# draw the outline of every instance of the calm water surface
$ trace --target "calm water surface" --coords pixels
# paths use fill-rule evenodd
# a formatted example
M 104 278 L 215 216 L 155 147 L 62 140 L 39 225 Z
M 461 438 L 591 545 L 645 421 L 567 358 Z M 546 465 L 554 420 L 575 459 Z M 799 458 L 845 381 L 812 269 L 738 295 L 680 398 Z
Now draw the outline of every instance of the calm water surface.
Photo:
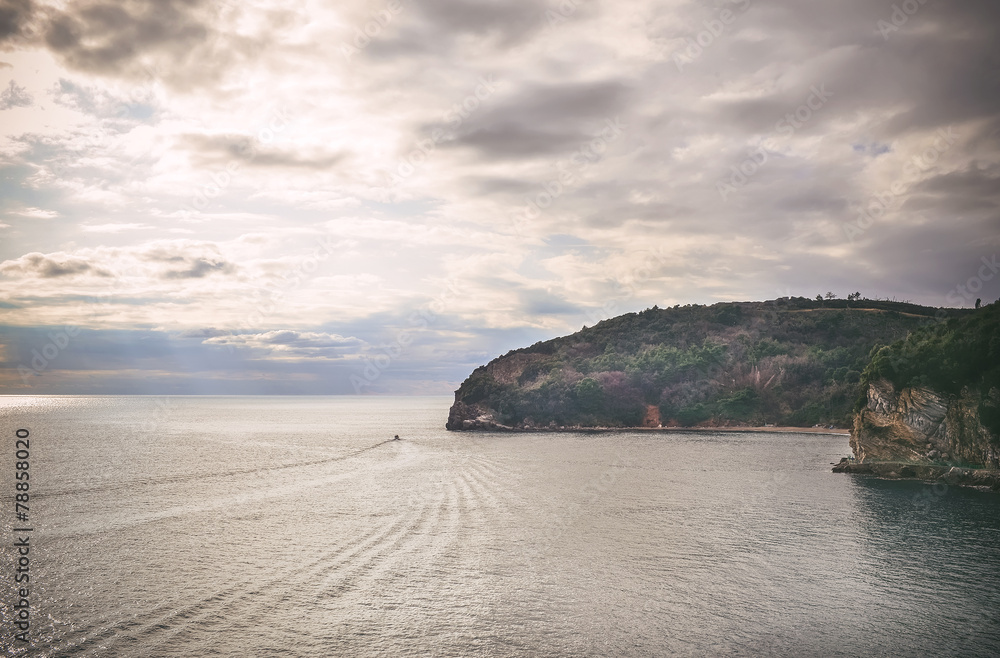
M 1000 494 L 830 473 L 830 464 L 848 453 L 846 437 L 786 434 L 455 434 L 442 429 L 450 400 L 442 398 L 0 397 L 0 426 L 8 455 L 0 486 L 13 491 L 14 429 L 31 430 L 31 656 L 460 656 L 573 655 L 1000 656 Z M 3 510 L 2 648 L 5 655 L 23 655 L 26 649 L 12 640 L 13 508 Z

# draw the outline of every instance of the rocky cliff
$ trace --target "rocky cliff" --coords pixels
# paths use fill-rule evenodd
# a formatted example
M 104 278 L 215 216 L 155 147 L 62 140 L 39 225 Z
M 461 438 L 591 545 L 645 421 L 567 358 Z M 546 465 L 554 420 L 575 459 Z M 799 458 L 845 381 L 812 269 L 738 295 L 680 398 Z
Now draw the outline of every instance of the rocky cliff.
M 855 415 L 850 444 L 856 458 L 860 462 L 879 461 L 974 465 L 1000 469 L 1000 441 L 982 422 L 979 411 L 984 396 L 977 389 L 966 387 L 957 395 L 949 395 L 924 386 L 908 387 L 897 391 L 894 385 L 885 378 L 868 383 L 867 404 Z M 989 404 L 1000 406 L 1000 390 L 993 388 L 986 397 Z

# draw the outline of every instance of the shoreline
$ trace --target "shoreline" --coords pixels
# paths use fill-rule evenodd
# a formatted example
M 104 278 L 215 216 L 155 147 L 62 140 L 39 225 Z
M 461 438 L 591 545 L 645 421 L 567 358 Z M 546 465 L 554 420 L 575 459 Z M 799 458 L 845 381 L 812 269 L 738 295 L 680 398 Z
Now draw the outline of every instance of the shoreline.
M 896 480 L 913 480 L 979 488 L 987 488 L 1000 493 L 1000 469 L 955 466 L 944 464 L 935 464 L 911 462 L 858 462 L 845 460 L 833 467 L 832 472 L 874 476 L 879 479 Z
M 800 433 L 845 436 L 850 436 L 850 430 L 838 428 L 811 427 L 773 426 L 747 427 L 729 426 L 727 427 L 680 427 L 636 428 L 642 430 L 684 432 L 691 431 L 747 433 Z
M 567 426 L 563 427 L 519 428 L 497 425 L 455 430 L 447 430 L 454 432 L 491 432 L 489 431 L 516 433 L 559 433 L 578 432 L 587 433 L 610 432 L 690 433 L 799 433 L 841 436 L 850 436 L 850 430 L 841 428 L 770 426 L 755 427 L 747 426 L 701 427 L 681 427 L 677 426 L 659 427 L 579 427 Z

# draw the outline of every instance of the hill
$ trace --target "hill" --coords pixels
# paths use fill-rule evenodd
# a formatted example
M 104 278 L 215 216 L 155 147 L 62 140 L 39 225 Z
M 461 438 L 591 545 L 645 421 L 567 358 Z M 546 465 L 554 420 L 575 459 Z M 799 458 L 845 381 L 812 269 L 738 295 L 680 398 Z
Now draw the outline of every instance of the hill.
M 849 428 L 863 373 L 874 353 L 925 325 L 968 315 L 971 310 L 931 308 L 908 303 L 859 299 L 850 301 L 784 298 L 765 302 L 737 302 L 650 309 L 613 318 L 572 334 L 512 351 L 475 370 L 458 389 L 447 425 L 449 429 L 593 427 L 720 426 L 777 424 L 802 427 L 820 424 Z

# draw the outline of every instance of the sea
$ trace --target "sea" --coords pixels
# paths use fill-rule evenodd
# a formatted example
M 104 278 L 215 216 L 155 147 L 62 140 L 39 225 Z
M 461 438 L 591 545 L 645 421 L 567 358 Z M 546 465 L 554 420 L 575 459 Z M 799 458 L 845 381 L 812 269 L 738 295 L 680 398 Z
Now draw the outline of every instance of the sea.
M 0 558 L 0 655 L 61 656 L 869 656 L 1000 656 L 1000 493 L 831 472 L 831 465 L 850 453 L 845 436 L 792 433 L 651 432 L 457 433 L 443 429 L 451 399 L 439 397 L 286 397 L 0 396 L 2 527 Z

